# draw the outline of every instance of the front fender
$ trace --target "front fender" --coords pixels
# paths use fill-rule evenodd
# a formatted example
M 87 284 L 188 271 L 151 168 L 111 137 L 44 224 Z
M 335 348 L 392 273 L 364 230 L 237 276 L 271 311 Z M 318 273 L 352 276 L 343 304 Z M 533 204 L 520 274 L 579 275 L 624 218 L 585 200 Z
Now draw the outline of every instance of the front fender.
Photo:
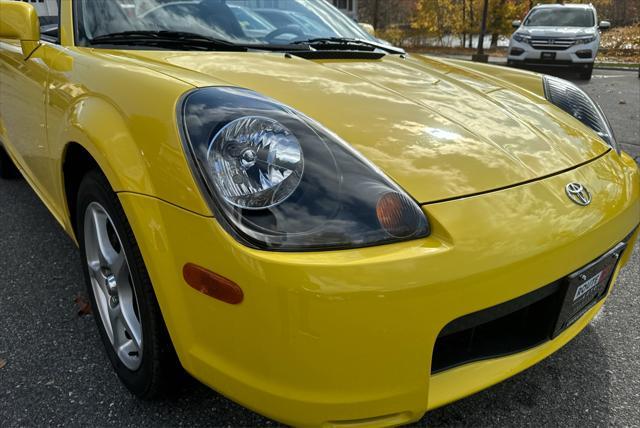
M 62 170 L 67 149 L 71 143 L 79 144 L 91 155 L 107 178 L 115 192 L 128 191 L 153 196 L 156 192 L 148 171 L 148 164 L 142 151 L 138 147 L 125 120 L 115 106 L 104 100 L 96 97 L 91 98 L 87 97 L 77 100 L 67 111 L 63 120 L 64 126 L 55 140 L 67 142 L 59 159 L 59 169 Z
M 175 114 L 178 101 L 192 86 L 124 59 L 92 52 L 64 49 L 57 58 L 64 57 L 66 66 L 63 71 L 53 70 L 48 88 L 48 137 L 60 203 L 66 203 L 63 171 L 68 145 L 74 143 L 83 147 L 97 163 L 116 192 L 128 192 L 154 197 L 203 215 L 211 215 L 193 178 L 183 150 Z

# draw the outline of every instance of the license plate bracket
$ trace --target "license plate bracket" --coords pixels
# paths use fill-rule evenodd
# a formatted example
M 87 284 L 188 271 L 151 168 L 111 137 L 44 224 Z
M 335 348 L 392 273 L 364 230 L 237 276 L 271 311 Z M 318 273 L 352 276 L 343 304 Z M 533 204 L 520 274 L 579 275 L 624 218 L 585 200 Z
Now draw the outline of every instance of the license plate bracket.
M 626 243 L 621 243 L 594 262 L 565 278 L 565 294 L 563 299 L 561 309 L 554 330 L 552 337 L 554 338 L 576 321 L 587 311 L 603 298 L 604 298 L 608 291 L 620 258 L 626 247 Z
M 556 52 L 542 52 L 541 57 L 542 60 L 555 60 L 556 58 Z

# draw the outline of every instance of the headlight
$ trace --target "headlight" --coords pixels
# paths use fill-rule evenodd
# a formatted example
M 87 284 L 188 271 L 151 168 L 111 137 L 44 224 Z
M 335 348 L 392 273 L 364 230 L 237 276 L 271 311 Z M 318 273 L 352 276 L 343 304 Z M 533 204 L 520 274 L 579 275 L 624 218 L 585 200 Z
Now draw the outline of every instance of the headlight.
M 521 43 L 529 43 L 531 39 L 531 37 L 527 35 L 523 35 L 518 33 L 516 33 L 513 35 L 513 39 Z
M 204 88 L 186 94 L 179 108 L 179 121 L 185 146 L 194 174 L 219 222 L 243 244 L 262 249 L 292 251 L 352 248 L 396 242 L 428 236 L 430 232 L 428 221 L 418 204 L 386 176 L 338 137 L 307 117 L 279 103 L 248 90 L 233 88 Z
M 595 131 L 602 139 L 619 153 L 620 151 L 612 129 L 608 120 L 598 105 L 583 91 L 575 85 L 565 80 L 550 76 L 544 76 L 544 83 L 545 95 L 547 99 L 558 107 L 570 114 Z
M 584 44 L 588 44 L 593 42 L 597 39 L 596 38 L 595 36 L 587 36 L 589 37 L 585 37 L 577 39 L 576 42 L 577 45 Z
M 265 117 L 247 116 L 235 120 L 226 125 L 214 136 L 208 147 L 206 161 L 211 170 L 212 182 L 217 192 L 228 203 L 242 209 L 262 209 L 277 205 L 287 199 L 297 188 L 302 178 L 304 165 L 301 146 L 291 131 L 277 121 Z

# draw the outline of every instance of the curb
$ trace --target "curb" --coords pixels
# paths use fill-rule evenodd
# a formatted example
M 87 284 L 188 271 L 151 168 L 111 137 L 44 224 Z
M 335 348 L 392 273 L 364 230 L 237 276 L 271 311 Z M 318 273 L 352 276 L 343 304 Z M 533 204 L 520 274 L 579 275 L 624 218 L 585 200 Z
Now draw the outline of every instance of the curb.
M 621 67 L 607 66 L 603 66 L 601 67 L 596 65 L 594 68 L 596 70 L 620 71 L 631 72 L 636 72 L 638 71 L 638 67 Z

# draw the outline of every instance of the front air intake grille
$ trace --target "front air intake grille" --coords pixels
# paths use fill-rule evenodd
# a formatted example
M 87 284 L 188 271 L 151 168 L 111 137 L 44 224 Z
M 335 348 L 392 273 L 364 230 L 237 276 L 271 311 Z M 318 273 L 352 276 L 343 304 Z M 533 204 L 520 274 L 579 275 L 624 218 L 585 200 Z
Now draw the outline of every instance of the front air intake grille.
M 531 46 L 535 49 L 539 50 L 554 51 L 560 51 L 565 50 L 573 46 L 577 42 L 573 39 L 559 38 L 533 38 L 530 42 Z
M 435 374 L 461 365 L 477 361 L 505 356 L 521 352 L 551 340 L 561 333 L 557 324 L 563 313 L 563 302 L 567 293 L 567 279 L 563 278 L 548 285 L 518 298 L 490 308 L 461 317 L 449 323 L 440 333 L 435 344 L 432 360 L 431 374 Z M 605 296 L 611 284 L 607 284 L 601 295 L 596 296 L 571 322 L 578 318 Z M 628 243 L 637 228 L 621 242 Z M 563 327 L 568 327 L 569 323 Z
M 437 373 L 467 363 L 489 358 L 504 356 L 529 349 L 550 339 L 562 304 L 561 280 L 515 300 L 457 319 L 446 326 L 439 335 L 435 345 L 432 363 L 432 373 Z

